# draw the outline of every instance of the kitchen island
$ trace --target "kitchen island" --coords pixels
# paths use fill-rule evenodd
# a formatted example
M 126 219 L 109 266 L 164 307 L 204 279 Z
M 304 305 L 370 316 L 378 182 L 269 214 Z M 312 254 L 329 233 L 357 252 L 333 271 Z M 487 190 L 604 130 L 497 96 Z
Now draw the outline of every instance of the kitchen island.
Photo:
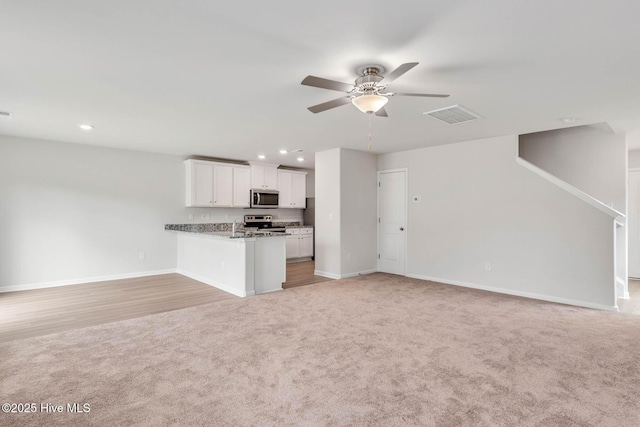
M 285 247 L 286 235 L 245 236 L 241 234 L 235 236 L 230 232 L 173 231 L 177 236 L 177 272 L 181 274 L 238 296 L 242 297 L 282 290 L 282 283 L 286 281 L 286 251 Z

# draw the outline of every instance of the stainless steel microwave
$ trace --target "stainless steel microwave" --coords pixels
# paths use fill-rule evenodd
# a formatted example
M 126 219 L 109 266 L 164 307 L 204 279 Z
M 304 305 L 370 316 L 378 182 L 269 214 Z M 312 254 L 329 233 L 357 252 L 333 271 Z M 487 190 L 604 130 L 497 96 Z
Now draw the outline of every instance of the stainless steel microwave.
M 278 208 L 279 204 L 279 193 L 277 190 L 251 189 L 250 192 L 250 208 Z

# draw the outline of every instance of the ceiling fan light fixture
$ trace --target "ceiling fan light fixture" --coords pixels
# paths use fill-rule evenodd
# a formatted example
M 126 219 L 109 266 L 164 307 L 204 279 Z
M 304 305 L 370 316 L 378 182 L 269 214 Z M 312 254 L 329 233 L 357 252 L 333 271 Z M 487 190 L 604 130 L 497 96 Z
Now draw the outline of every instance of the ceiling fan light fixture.
M 379 95 L 361 95 L 361 96 L 352 98 L 351 101 L 358 109 L 364 113 L 372 114 L 383 108 L 388 101 L 387 97 Z

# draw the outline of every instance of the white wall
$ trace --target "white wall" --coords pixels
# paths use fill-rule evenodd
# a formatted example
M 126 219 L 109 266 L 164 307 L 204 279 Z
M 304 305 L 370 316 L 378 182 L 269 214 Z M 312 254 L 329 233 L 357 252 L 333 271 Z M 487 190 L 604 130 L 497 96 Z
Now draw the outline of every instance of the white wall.
M 623 213 L 626 213 L 626 136 L 622 134 L 615 134 L 600 127 L 588 126 L 575 127 L 523 135 L 519 136 L 519 153 L 521 157 L 606 204 Z
M 408 196 L 421 195 L 422 203 L 408 203 L 408 238 L 407 275 L 495 290 L 502 292 L 595 307 L 610 309 L 616 305 L 615 296 L 613 253 L 613 220 L 608 216 L 515 163 L 518 145 L 518 136 L 507 136 L 446 145 L 379 156 L 378 170 L 408 168 Z M 487 262 L 491 264 L 491 272 L 484 269 Z
M 640 168 L 640 149 L 635 149 L 628 151 L 628 168 Z M 637 131 L 628 132 L 626 136 L 627 136 L 627 147 L 640 147 L 640 130 L 635 130 Z
M 629 148 L 628 157 L 628 163 L 629 169 L 640 169 L 640 147 L 640 130 L 634 130 L 636 131 L 627 132 L 627 147 Z
M 335 278 L 348 277 L 363 272 L 375 271 L 376 267 L 377 242 L 376 229 L 376 213 L 377 193 L 376 189 L 377 155 L 365 152 L 338 148 L 316 153 L 316 197 L 315 236 L 316 242 L 315 269 L 317 274 Z
M 315 153 L 315 175 L 316 179 L 315 198 L 316 205 L 315 214 L 315 269 L 317 273 L 332 277 L 339 277 L 340 273 L 341 248 L 340 229 L 341 202 L 340 197 L 340 148 Z
M 640 150 L 635 150 L 633 151 L 629 151 L 628 154 L 628 168 L 631 169 L 640 169 Z
M 341 217 L 341 264 L 340 273 L 342 277 L 353 275 L 358 273 L 376 271 L 377 265 L 377 155 L 367 152 L 345 149 L 341 149 L 340 156 L 340 195 Z
M 263 212 L 256 210 L 205 208 L 184 208 L 185 171 L 182 157 L 106 148 L 0 136 L 0 291 L 93 280 L 105 277 L 142 275 L 176 268 L 176 234 L 163 231 L 165 223 L 225 222 L 248 213 Z M 263 210 L 281 219 L 302 219 L 301 210 L 279 210 Z M 139 252 L 145 252 L 145 260 L 139 260 Z M 210 219 L 201 219 L 202 214 L 208 214 Z M 190 212 L 195 215 L 193 220 L 188 220 Z
M 604 124 L 582 126 L 528 134 L 519 136 L 519 155 L 526 160 L 626 215 L 627 211 L 627 136 L 623 134 L 614 134 L 609 126 Z M 616 274 L 619 279 L 619 294 L 627 294 L 627 227 L 621 227 L 616 230 Z M 621 223 L 625 222 L 625 218 L 620 218 Z

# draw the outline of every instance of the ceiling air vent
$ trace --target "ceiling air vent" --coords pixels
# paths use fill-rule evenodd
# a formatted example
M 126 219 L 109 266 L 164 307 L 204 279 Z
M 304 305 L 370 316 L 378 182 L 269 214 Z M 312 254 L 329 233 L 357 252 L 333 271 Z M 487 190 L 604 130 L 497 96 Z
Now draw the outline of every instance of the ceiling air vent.
M 0 119 L 4 119 L 9 120 L 13 118 L 13 114 L 11 112 L 1 111 L 0 112 Z
M 428 115 L 434 118 L 442 121 L 449 124 L 456 124 L 476 120 L 482 117 L 473 112 L 459 105 L 455 105 L 453 106 L 447 107 L 423 113 L 423 114 Z

